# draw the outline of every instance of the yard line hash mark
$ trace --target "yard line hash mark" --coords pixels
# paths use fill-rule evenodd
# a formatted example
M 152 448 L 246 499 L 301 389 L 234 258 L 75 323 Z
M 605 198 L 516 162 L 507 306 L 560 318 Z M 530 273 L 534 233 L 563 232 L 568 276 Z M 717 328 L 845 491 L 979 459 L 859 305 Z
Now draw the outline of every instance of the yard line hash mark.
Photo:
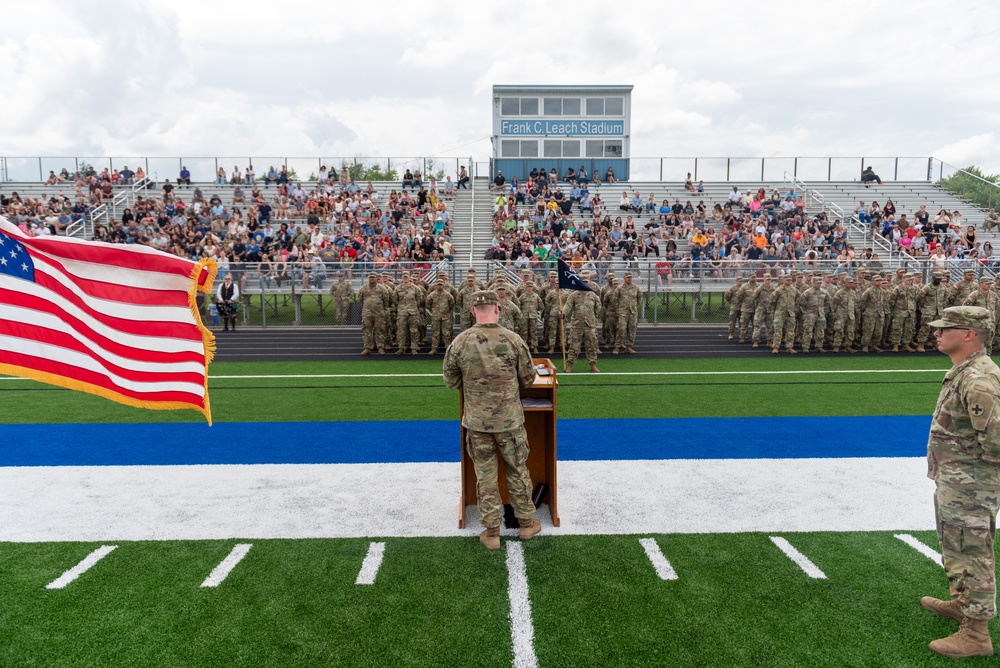
M 246 555 L 252 546 L 252 544 L 236 544 L 227 556 L 214 568 L 206 579 L 200 586 L 203 588 L 213 588 L 219 586 L 236 566 Z
M 385 542 L 372 542 L 364 559 L 355 583 L 357 585 L 373 585 L 384 556 Z
M 771 535 L 770 539 L 780 550 L 794 562 L 810 577 L 814 579 L 825 579 L 828 577 L 820 569 L 803 554 L 794 547 L 784 538 Z
M 659 578 L 663 580 L 678 580 L 678 575 L 661 551 L 655 539 L 651 538 L 642 538 L 640 541 Z
M 46 589 L 62 589 L 75 580 L 106 556 L 116 549 L 117 545 L 104 545 L 89 554 L 80 562 L 75 566 L 65 572 L 58 578 L 52 582 L 46 585 Z
M 943 567 L 942 555 L 914 537 L 909 534 L 894 534 L 894 537 L 913 548 L 933 561 L 937 564 Z
M 522 546 L 519 542 L 508 541 L 506 562 L 509 581 L 508 591 L 509 597 L 512 640 L 514 659 L 514 668 L 537 668 L 538 663 L 533 644 L 534 635 L 526 569 Z

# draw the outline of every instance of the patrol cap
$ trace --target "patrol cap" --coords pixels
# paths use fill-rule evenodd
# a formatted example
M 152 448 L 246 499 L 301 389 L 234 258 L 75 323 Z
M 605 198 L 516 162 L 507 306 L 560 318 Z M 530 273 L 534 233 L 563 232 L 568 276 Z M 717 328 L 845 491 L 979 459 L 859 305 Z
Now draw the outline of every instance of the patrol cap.
M 476 269 L 471 267 L 467 269 L 467 274 L 474 275 L 476 274 Z
M 756 280 L 757 276 L 756 274 L 750 274 L 748 278 L 750 279 L 748 280 Z
M 376 272 L 372 271 L 368 273 L 368 278 L 376 278 L 376 280 L 379 276 L 380 275 Z
M 508 286 L 507 282 L 504 280 L 497 280 L 494 286 L 494 290 L 507 290 Z
M 555 277 L 557 278 L 558 276 L 558 272 L 553 270 L 548 272 L 548 275 L 550 278 Z
M 410 272 L 406 271 L 403 271 L 401 274 L 401 278 L 410 278 L 411 276 Z
M 436 279 L 437 284 L 438 283 L 442 283 L 443 284 L 446 280 L 445 276 L 443 274 L 439 274 Z
M 932 274 L 933 277 L 940 278 L 948 278 L 950 273 L 946 270 L 935 270 Z M 997 276 L 1000 277 L 1000 274 Z
M 623 275 L 624 278 L 631 278 L 633 277 L 633 273 L 630 271 L 625 271 Z
M 473 307 L 489 305 L 496 305 L 500 302 L 498 296 L 494 291 L 488 290 L 474 292 L 472 299 L 472 303 Z
M 979 283 L 984 284 L 988 284 L 992 283 L 993 278 L 992 280 L 989 276 L 984 275 L 979 278 Z
M 974 269 L 967 269 L 963 272 L 965 276 L 971 275 L 975 275 L 975 273 L 976 273 Z
M 906 271 L 907 270 L 903 267 L 898 267 L 896 270 L 897 273 L 905 273 Z
M 954 328 L 959 327 L 964 328 L 991 329 L 991 323 L 989 311 L 985 308 L 973 306 L 958 306 L 944 309 L 941 318 L 930 322 L 929 326 L 936 328 Z

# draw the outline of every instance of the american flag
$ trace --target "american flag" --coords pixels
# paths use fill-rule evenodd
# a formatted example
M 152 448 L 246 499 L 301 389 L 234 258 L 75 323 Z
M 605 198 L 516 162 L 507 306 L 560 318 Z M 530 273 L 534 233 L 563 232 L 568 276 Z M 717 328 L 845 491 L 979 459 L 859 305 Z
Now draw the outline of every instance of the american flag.
M 213 260 L 193 262 L 140 245 L 116 245 L 52 236 L 31 237 L 0 216 L 0 372 L 95 394 L 129 405 L 154 409 L 192 408 L 203 413 L 211 425 L 211 415 L 207 384 L 207 367 L 215 350 L 214 336 L 203 325 L 195 305 L 196 291 L 209 292 L 217 270 Z

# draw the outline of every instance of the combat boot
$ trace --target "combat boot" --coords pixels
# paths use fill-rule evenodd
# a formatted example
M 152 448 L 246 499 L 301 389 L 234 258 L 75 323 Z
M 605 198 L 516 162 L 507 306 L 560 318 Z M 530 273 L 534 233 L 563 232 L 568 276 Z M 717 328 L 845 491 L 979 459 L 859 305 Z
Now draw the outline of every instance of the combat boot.
M 620 348 L 619 346 L 615 346 L 612 351 L 612 354 L 616 355 L 620 354 Z
M 897 353 L 899 352 L 899 346 L 898 344 L 894 344 L 890 352 Z
M 596 362 L 589 362 L 590 370 L 593 373 L 600 373 L 600 371 L 598 367 L 597 366 Z
M 741 344 L 745 344 L 746 343 L 746 339 L 745 337 L 741 337 L 739 340 L 740 345 Z
M 435 355 L 437 352 L 437 348 L 431 348 L 428 353 L 428 355 Z
M 519 536 L 521 540 L 529 540 L 541 531 L 541 526 L 539 520 L 535 519 L 519 519 L 519 523 L 520 527 L 519 532 Z
M 757 348 L 759 347 L 759 343 L 758 341 L 754 341 L 752 345 L 752 348 Z
M 418 349 L 413 349 L 411 352 L 412 355 L 415 356 L 419 355 L 419 349 L 417 348 Z
M 914 348 L 908 343 L 907 343 L 903 345 L 902 350 L 903 352 L 912 353 L 916 352 Z
M 381 347 L 378 350 L 378 354 L 380 355 L 384 355 L 385 353 L 385 349 Z
M 874 346 L 873 347 L 873 352 L 878 353 L 882 353 L 883 351 L 883 349 L 876 345 Z
M 992 656 L 994 652 L 988 629 L 988 620 L 976 620 L 964 617 L 958 632 L 945 638 L 933 641 L 929 645 L 930 650 L 942 656 L 950 658 L 963 658 L 975 656 Z
M 870 346 L 866 345 L 862 347 L 861 352 L 866 353 L 870 352 L 869 351 L 869 347 Z
M 797 354 L 798 351 L 795 350 L 793 346 L 789 345 L 787 346 L 786 347 L 786 352 L 789 354 Z
M 395 355 L 399 356 L 403 355 L 405 351 L 404 348 L 399 348 L 395 354 Z
M 733 333 L 729 333 L 727 341 L 728 340 L 732 340 L 734 339 L 734 335 Z
M 775 348 L 772 348 L 772 354 L 776 355 L 779 354 L 779 350 L 777 347 L 773 347 Z
M 848 345 L 843 349 L 848 353 L 853 354 L 857 352 L 857 350 L 856 350 L 849 345 Z
M 362 349 L 364 350 L 360 353 L 363 357 L 364 356 L 370 355 L 370 348 L 365 347 L 367 348 Z
M 809 351 L 809 347 L 808 345 L 804 345 L 803 344 L 801 353 L 808 353 Z
M 821 345 L 818 345 L 815 349 L 816 352 L 820 353 L 824 353 L 826 352 L 825 348 Z
M 566 362 L 564 372 L 567 373 L 572 373 L 574 362 Z
M 637 352 L 630 346 L 626 346 L 626 352 L 630 354 L 634 354 Z
M 480 542 L 489 550 L 494 551 L 500 549 L 500 526 L 486 529 L 480 534 Z
M 549 346 L 549 348 L 547 350 L 547 354 L 552 354 L 554 351 L 554 346 Z
M 921 606 L 925 609 L 937 615 L 950 618 L 960 622 L 964 619 L 964 615 L 957 600 L 945 601 L 925 595 L 920 601 Z
M 919 344 L 915 350 L 915 352 L 919 353 L 923 353 L 927 351 L 926 350 L 924 344 Z

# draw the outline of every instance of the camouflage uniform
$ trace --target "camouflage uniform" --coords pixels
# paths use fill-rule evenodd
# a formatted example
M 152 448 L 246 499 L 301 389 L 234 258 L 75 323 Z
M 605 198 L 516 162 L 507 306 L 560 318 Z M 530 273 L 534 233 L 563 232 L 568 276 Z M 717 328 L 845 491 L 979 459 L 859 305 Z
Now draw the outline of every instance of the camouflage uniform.
M 936 482 L 935 509 L 938 535 L 945 569 L 952 593 L 965 617 L 975 620 L 989 620 L 996 616 L 996 593 L 994 551 L 996 517 L 1000 492 L 1000 370 L 984 350 L 978 350 L 956 365 L 946 374 L 933 416 L 928 443 L 928 476 Z M 931 327 L 955 327 L 986 326 L 988 313 L 972 306 L 945 309 L 941 319 L 931 323 Z
M 740 303 L 741 290 L 743 286 L 743 278 L 737 278 L 735 284 L 724 292 L 724 299 L 730 304 L 729 323 L 728 338 L 733 340 L 739 321 L 741 302 Z
M 505 282 L 499 282 L 496 286 L 496 290 L 499 297 L 500 318 L 499 323 L 501 326 L 516 332 L 520 329 L 521 317 L 521 312 L 516 302 L 505 293 L 508 293 Z
M 586 345 L 588 361 L 595 364 L 598 356 L 597 325 L 600 305 L 598 296 L 594 291 L 571 290 L 563 306 L 563 315 L 571 321 L 571 330 L 567 362 L 567 371 L 574 364 L 580 353 L 582 344 Z M 621 337 L 621 328 L 618 335 Z
M 833 301 L 833 316 L 834 320 L 833 335 L 833 352 L 838 352 L 842 342 L 845 346 L 845 351 L 854 352 L 851 347 L 854 340 L 856 317 L 857 294 L 853 287 L 854 280 L 849 277 L 844 280 L 844 285 L 836 294 Z
M 354 294 L 353 286 L 348 281 L 344 280 L 344 272 L 338 273 L 338 279 L 330 288 L 330 295 L 334 302 L 335 312 L 335 325 L 348 325 L 349 304 Z
M 629 270 L 624 273 L 624 282 L 617 288 L 617 301 L 618 321 L 616 330 L 615 351 L 623 346 L 629 353 L 634 353 L 633 346 L 635 340 L 639 303 L 643 294 L 636 284 L 632 282 L 632 274 Z M 588 360 L 589 358 L 589 342 L 588 345 Z
M 752 326 L 750 334 L 753 341 L 753 347 L 758 347 L 761 340 L 760 332 L 763 332 L 763 340 L 769 347 L 772 339 L 773 316 L 774 318 L 773 308 L 770 303 L 770 296 L 774 289 L 771 276 L 767 273 L 754 295 L 755 309 Z
M 376 274 L 372 273 L 369 277 L 369 283 L 362 287 L 357 294 L 357 300 L 362 306 L 362 327 L 364 343 L 364 350 L 361 354 L 367 354 L 373 349 L 378 349 L 381 355 L 386 345 L 386 336 L 385 323 L 388 296 L 385 289 L 376 282 Z
M 990 334 L 984 344 L 985 348 L 988 353 L 993 349 L 997 324 L 1000 314 L 1000 295 L 990 289 L 993 279 L 985 276 L 980 279 L 980 289 L 970 294 L 965 300 L 964 305 L 969 306 L 976 306 L 984 308 L 988 310 L 991 323 Z
M 599 294 L 603 309 L 602 332 L 602 340 L 605 347 L 611 347 L 617 338 L 618 312 L 618 297 L 617 290 L 618 286 L 616 276 L 612 273 L 608 275 L 608 283 L 601 290 Z
M 914 335 L 914 324 L 916 312 L 917 294 L 907 276 L 895 289 L 890 298 L 890 304 L 892 320 L 890 332 L 890 339 L 893 346 L 893 352 L 897 352 L 901 344 L 906 352 L 915 352 L 909 345 Z
M 425 300 L 427 309 L 431 311 L 431 324 L 432 338 L 430 354 L 434 354 L 441 343 L 446 347 L 450 344 L 452 339 L 453 317 L 455 302 L 454 298 L 448 290 L 443 280 L 439 280 L 434 290 L 432 290 Z
M 475 317 L 472 308 L 472 298 L 475 293 L 481 289 L 476 283 L 476 281 L 471 275 L 458 291 L 456 298 L 456 302 L 458 305 L 460 318 L 459 323 L 460 330 L 463 331 L 475 323 Z
M 396 298 L 398 317 L 397 323 L 398 355 L 403 353 L 408 344 L 415 355 L 419 350 L 420 328 L 425 325 L 423 291 L 417 286 L 405 279 L 396 291 Z M 404 279 L 408 276 L 404 274 Z
M 529 387 L 534 381 L 535 375 L 528 349 L 516 334 L 495 324 L 477 324 L 458 335 L 445 352 L 443 371 L 444 383 L 449 389 L 462 389 L 464 402 L 462 424 L 467 430 L 467 452 L 474 465 L 477 479 L 477 493 L 481 524 L 488 529 L 500 527 L 502 520 L 502 505 L 498 483 L 498 451 L 503 461 L 510 501 L 516 516 L 523 521 L 534 518 L 535 508 L 531 500 L 532 484 L 527 465 L 529 451 L 519 390 Z
M 756 307 L 756 296 L 759 286 L 756 281 L 756 275 L 751 274 L 748 280 L 741 289 L 737 299 L 740 303 L 739 316 L 739 343 L 745 343 L 753 326 L 753 319 Z
M 558 342 L 559 338 L 560 321 L 559 316 L 560 312 L 559 289 L 550 289 L 546 295 L 544 305 L 547 323 L 544 335 L 547 340 L 550 350 L 554 349 Z
M 975 272 L 972 270 L 966 270 L 963 276 L 963 280 L 958 282 L 951 290 L 950 301 L 949 306 L 959 306 L 963 304 L 966 297 L 979 288 L 975 279 Z
M 818 351 L 823 352 L 823 344 L 826 326 L 825 309 L 827 294 L 822 287 L 822 279 L 818 276 L 813 279 L 813 284 L 802 293 L 799 299 L 799 308 L 803 315 L 801 340 L 803 352 L 807 352 L 813 343 Z
M 390 278 L 387 274 L 383 274 L 381 284 L 387 295 L 386 307 L 387 311 L 387 316 L 385 320 L 386 342 L 394 346 L 398 340 L 397 323 L 397 288 Z
M 947 306 L 950 298 L 950 289 L 947 283 L 948 272 L 940 269 L 932 274 L 932 282 L 920 288 L 918 302 L 921 323 L 917 334 L 918 352 L 922 352 L 925 345 L 932 342 L 933 338 L 932 329 L 929 324 L 932 320 L 936 320 Z
M 558 292 L 558 274 L 554 271 L 549 271 L 549 282 L 538 291 L 544 305 L 542 327 L 542 344 L 548 339 L 550 346 L 554 346 L 554 339 L 549 338 L 550 329 L 553 325 L 552 320 L 554 316 L 556 323 L 556 327 L 558 323 L 558 305 L 554 310 L 549 308 L 549 295 Z M 558 304 L 558 299 L 555 303 Z
M 880 345 L 886 316 L 888 312 L 888 292 L 884 289 L 881 278 L 876 277 L 871 286 L 862 294 L 860 299 L 863 319 L 862 333 L 860 342 L 864 347 L 862 352 L 868 352 L 869 347 L 873 347 L 875 352 L 881 352 Z
M 787 278 L 783 278 L 780 285 L 776 287 L 770 296 L 769 301 L 774 310 L 772 352 L 777 354 L 783 340 L 789 353 L 794 351 L 795 313 L 798 296 L 797 290 L 792 286 Z
M 537 337 L 538 318 L 544 307 L 541 297 L 534 288 L 533 282 L 530 287 L 526 288 L 521 297 L 521 316 L 519 334 L 532 351 L 537 352 L 538 335 Z

